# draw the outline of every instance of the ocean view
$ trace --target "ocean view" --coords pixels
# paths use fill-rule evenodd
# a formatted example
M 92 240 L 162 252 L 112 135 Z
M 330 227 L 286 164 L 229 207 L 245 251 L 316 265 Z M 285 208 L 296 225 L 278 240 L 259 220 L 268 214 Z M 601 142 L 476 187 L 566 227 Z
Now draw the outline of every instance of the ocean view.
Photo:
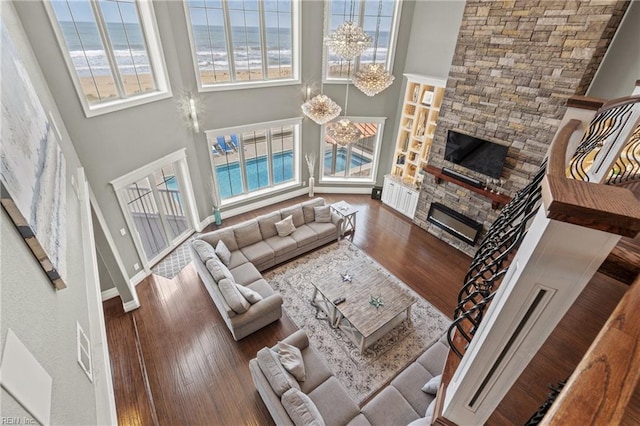
M 63 22 L 60 26 L 69 49 L 74 66 L 80 77 L 110 75 L 110 69 L 96 25 L 91 22 Z M 109 23 L 107 27 L 114 49 L 114 54 L 122 74 L 133 74 L 135 69 L 140 74 L 150 73 L 149 61 L 144 44 L 144 39 L 137 24 L 117 24 Z M 224 28 L 220 26 L 193 25 L 193 33 L 199 71 L 228 70 L 229 60 L 227 53 Z M 262 64 L 259 27 L 247 27 L 245 32 L 243 28 L 236 28 L 232 33 L 235 65 L 241 68 L 249 67 L 254 68 Z M 273 28 L 266 29 L 267 56 L 268 66 L 283 66 L 291 65 L 291 36 L 289 28 Z M 362 54 L 361 61 L 370 63 L 373 59 L 374 49 L 370 48 Z M 387 48 L 379 48 L 376 53 L 377 61 L 385 60 Z M 380 33 L 380 45 L 387 45 L 388 33 Z M 336 64 L 342 62 L 338 56 L 330 54 L 329 61 Z

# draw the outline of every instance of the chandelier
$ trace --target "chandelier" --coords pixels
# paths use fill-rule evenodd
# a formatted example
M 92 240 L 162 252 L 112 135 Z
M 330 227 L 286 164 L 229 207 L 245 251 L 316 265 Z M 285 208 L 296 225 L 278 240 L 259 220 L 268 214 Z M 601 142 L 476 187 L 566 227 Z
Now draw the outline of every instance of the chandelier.
M 341 107 L 329 97 L 323 94 L 319 94 L 313 98 L 306 101 L 301 107 L 304 114 L 318 124 L 322 125 L 338 117 L 341 111 Z
M 344 146 L 356 142 L 364 136 L 358 127 L 348 119 L 344 118 L 334 123 L 326 129 L 327 134 L 337 145 Z
M 353 82 L 356 87 L 368 96 L 372 97 L 389 87 L 394 82 L 394 76 L 386 70 L 384 64 L 376 64 L 376 59 L 382 10 L 382 0 L 380 0 L 378 7 L 378 15 L 375 35 L 375 39 L 373 57 L 373 63 L 367 64 L 362 64 L 354 77 Z
M 355 23 L 350 21 L 346 21 L 340 25 L 331 33 L 325 39 L 325 43 L 329 50 L 343 58 L 348 60 L 352 60 L 360 54 L 371 45 L 372 39 L 366 32 Z
M 353 83 L 356 87 L 368 96 L 372 97 L 389 87 L 394 82 L 394 76 L 388 72 L 386 70 L 383 64 L 372 63 L 370 64 L 361 65 L 354 78 Z

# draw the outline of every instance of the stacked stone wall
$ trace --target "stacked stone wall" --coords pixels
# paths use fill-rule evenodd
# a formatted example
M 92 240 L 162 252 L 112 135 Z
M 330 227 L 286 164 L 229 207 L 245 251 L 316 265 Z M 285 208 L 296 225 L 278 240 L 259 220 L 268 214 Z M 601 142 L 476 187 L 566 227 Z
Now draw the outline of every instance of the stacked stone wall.
M 609 0 L 575 1 L 532 0 L 518 1 L 468 1 L 466 5 L 433 143 L 429 156 L 429 164 L 438 167 L 447 167 L 485 182 L 488 177 L 443 160 L 447 131 L 452 129 L 510 147 L 502 175 L 503 182 L 501 191 L 511 195 L 527 184 L 541 163 L 564 114 L 566 101 L 571 96 L 585 93 L 628 6 L 628 2 Z M 499 210 L 493 210 L 489 199 L 452 183 L 436 184 L 433 176 L 425 174 L 420 197 L 414 223 L 472 256 L 476 249 L 426 221 L 431 202 L 439 202 L 483 224 L 485 232 L 497 216 Z

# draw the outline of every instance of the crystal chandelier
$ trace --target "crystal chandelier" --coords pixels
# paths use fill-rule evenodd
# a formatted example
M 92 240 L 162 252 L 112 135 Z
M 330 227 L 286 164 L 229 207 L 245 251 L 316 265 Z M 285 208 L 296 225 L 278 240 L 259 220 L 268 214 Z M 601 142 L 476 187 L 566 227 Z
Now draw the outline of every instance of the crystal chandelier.
M 389 87 L 394 82 L 394 76 L 388 72 L 386 70 L 383 64 L 372 63 L 370 64 L 361 65 L 354 78 L 353 83 L 356 87 L 368 96 L 372 97 Z
M 344 118 L 334 123 L 326 129 L 327 134 L 337 145 L 344 146 L 357 141 L 364 136 L 358 127 L 348 119 Z
M 382 11 L 382 0 L 380 0 L 378 7 L 378 15 L 375 35 L 375 39 L 373 57 L 373 63 L 367 64 L 361 64 L 360 68 L 355 74 L 353 82 L 356 87 L 368 96 L 372 97 L 389 87 L 394 82 L 394 76 L 386 70 L 384 64 L 376 64 L 376 59 Z
M 371 37 L 361 28 L 355 22 L 347 21 L 340 25 L 331 33 L 325 39 L 325 43 L 329 50 L 347 60 L 352 60 L 370 46 L 372 41 Z
M 341 107 L 329 97 L 323 94 L 319 94 L 313 98 L 306 101 L 301 107 L 304 114 L 318 124 L 322 125 L 338 117 L 341 111 Z

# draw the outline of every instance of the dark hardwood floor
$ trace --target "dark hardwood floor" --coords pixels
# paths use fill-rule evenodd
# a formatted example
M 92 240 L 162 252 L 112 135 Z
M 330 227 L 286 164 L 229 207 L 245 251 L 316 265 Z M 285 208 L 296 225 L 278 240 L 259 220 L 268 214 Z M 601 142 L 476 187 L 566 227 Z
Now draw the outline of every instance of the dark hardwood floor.
M 248 368 L 248 362 L 260 348 L 272 345 L 297 329 L 285 314 L 281 320 L 238 342 L 234 340 L 191 264 L 172 280 L 152 275 L 137 287 L 141 308 L 124 314 L 120 298 L 105 301 L 104 307 L 119 423 L 125 425 L 219 424 L 224 425 L 246 424 L 253 425 L 274 424 L 254 387 Z M 451 316 L 470 258 L 411 223 L 407 218 L 365 195 L 323 195 L 329 203 L 343 199 L 359 208 L 354 243 L 415 290 L 444 313 Z M 548 392 L 547 385 L 567 378 L 584 353 L 626 289 L 619 281 L 597 274 L 491 417 L 488 424 L 523 424 L 545 399 Z M 225 220 L 222 225 L 228 226 L 285 206 L 304 201 L 307 196 L 291 200 Z

